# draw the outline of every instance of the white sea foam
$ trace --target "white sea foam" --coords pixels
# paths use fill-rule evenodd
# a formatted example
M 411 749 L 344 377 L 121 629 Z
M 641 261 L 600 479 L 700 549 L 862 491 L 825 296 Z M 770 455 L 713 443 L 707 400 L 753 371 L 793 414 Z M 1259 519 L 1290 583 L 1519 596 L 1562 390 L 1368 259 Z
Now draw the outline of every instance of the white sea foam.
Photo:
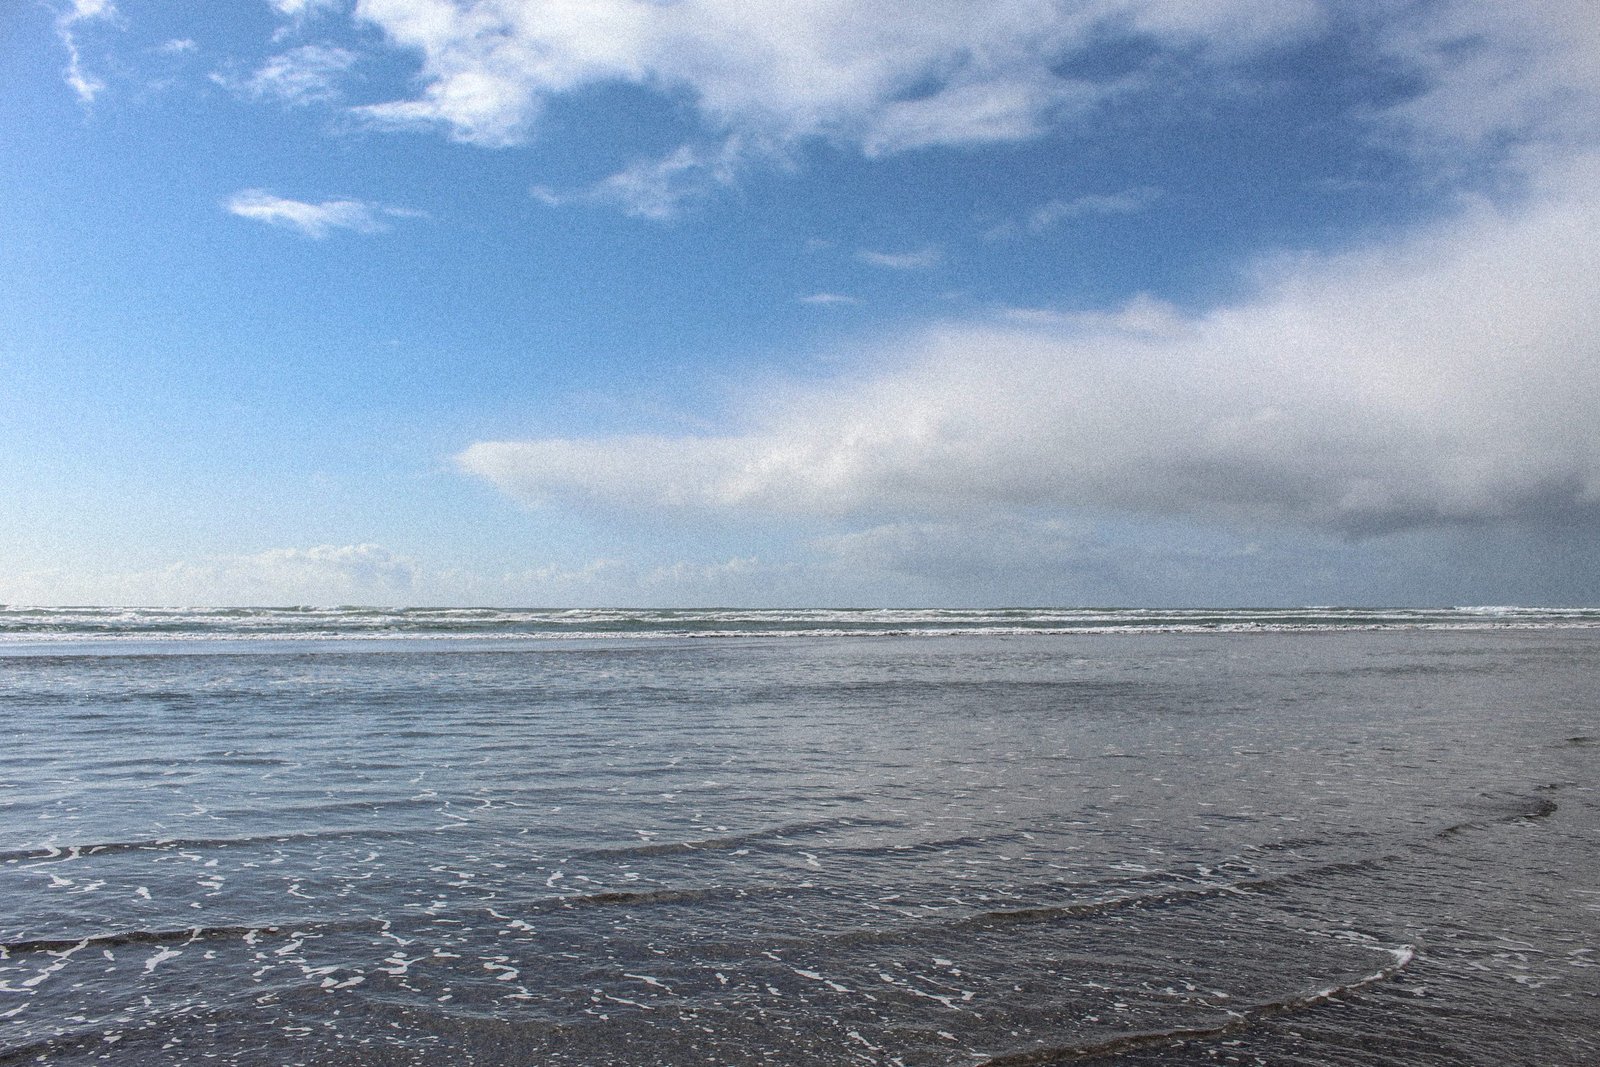
M 0 607 L 0 653 L 37 651 L 63 645 L 81 648 L 103 643 L 115 650 L 133 642 L 161 645 L 256 642 L 403 641 L 645 641 L 669 639 L 785 639 L 866 636 L 977 636 L 1232 633 L 1399 629 L 1543 629 L 1600 627 L 1600 609 L 1471 606 L 1454 608 L 1116 609 L 1111 608 L 648 610 L 623 609 L 223 608 L 52 608 Z

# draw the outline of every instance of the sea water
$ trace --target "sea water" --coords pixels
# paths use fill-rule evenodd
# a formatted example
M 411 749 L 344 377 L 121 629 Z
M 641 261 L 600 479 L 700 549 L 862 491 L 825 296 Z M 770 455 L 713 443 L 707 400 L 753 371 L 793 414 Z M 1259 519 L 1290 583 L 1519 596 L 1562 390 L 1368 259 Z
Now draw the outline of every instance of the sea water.
M 1600 1059 L 1600 612 L 1523 610 L 609 612 L 7 609 L 0 624 L 0 1063 L 278 1064 L 1138 1064 L 1581 1065 Z

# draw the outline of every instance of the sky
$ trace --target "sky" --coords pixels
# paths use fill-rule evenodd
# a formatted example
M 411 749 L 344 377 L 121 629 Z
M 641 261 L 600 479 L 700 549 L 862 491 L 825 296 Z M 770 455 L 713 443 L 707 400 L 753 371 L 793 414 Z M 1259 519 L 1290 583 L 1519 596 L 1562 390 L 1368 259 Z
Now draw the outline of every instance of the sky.
M 22 0 L 0 10 L 0 603 L 633 606 L 1600 604 L 1600 14 L 1592 0 L 476 0 Z

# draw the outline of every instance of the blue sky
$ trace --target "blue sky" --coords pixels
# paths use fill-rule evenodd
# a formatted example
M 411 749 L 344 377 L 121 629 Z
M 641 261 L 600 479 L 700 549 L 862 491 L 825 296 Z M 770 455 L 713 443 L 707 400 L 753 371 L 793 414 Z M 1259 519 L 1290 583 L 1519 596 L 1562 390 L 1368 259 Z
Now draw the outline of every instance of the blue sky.
M 891 5 L 835 0 L 236 0 L 57 0 L 6 7 L 0 35 L 0 438 L 0 601 L 12 603 L 456 603 L 540 605 L 1196 604 L 1594 602 L 1600 599 L 1600 242 L 1600 23 L 1587 0 L 1355 2 L 1304 0 L 1022 0 Z

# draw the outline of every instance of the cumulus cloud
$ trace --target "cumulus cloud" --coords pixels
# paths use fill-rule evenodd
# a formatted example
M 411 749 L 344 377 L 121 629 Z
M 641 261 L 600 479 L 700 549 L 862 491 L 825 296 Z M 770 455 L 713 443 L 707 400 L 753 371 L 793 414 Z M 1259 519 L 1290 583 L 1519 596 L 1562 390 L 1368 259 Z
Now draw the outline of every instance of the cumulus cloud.
M 1586 156 L 1553 171 L 1517 205 L 1469 204 L 1460 215 L 1385 246 L 1262 264 L 1256 295 L 1203 313 L 1185 314 L 1145 299 L 1114 313 L 1063 316 L 1053 323 L 953 323 L 903 338 L 874 357 L 878 368 L 829 385 L 786 388 L 751 406 L 739 428 L 722 435 L 480 442 L 459 455 L 460 465 L 522 499 L 709 514 L 782 515 L 873 522 L 1049 509 L 1173 517 L 1210 523 L 1308 528 L 1348 535 L 1499 521 L 1538 523 L 1600 513 L 1600 204 L 1600 157 Z
M 340 199 L 312 203 L 279 197 L 260 189 L 242 190 L 227 200 L 224 205 L 231 214 L 276 226 L 292 229 L 306 236 L 319 239 L 336 229 L 346 229 L 365 234 L 377 233 L 387 229 L 386 217 L 413 217 L 416 212 L 354 200 Z

